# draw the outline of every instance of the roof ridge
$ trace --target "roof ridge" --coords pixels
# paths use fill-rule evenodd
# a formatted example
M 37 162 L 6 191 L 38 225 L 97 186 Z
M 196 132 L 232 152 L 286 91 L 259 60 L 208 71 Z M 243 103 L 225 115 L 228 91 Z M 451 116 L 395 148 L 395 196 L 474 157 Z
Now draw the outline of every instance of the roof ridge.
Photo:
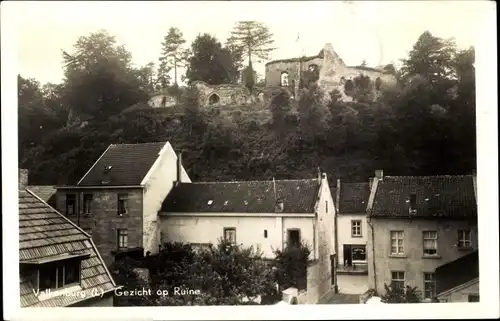
M 458 177 L 471 177 L 474 175 L 470 174 L 460 174 L 456 175 L 404 175 L 398 176 L 384 175 L 384 178 L 428 178 L 432 177 L 439 178 Z
M 158 141 L 156 142 L 137 143 L 125 143 L 115 144 L 111 144 L 109 145 L 116 146 L 123 146 L 140 145 L 157 144 L 165 144 L 169 142 L 167 141 Z
M 196 182 L 181 182 L 181 184 L 212 184 L 231 183 L 244 183 L 265 182 L 273 182 L 273 180 L 250 180 L 248 181 L 216 181 Z M 274 182 L 289 182 L 308 181 L 316 181 L 319 179 L 315 178 L 308 178 L 306 179 L 290 179 L 274 180 Z

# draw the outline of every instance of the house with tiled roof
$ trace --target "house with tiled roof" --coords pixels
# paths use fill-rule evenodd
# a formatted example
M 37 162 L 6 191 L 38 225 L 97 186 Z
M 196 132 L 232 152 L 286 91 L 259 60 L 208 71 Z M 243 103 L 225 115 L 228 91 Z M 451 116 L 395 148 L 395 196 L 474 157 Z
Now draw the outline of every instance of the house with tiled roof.
M 465 273 L 470 280 L 470 273 L 465 269 L 447 269 L 447 265 L 455 266 L 460 265 L 461 259 L 477 250 L 478 246 L 476 175 L 402 176 L 384 176 L 383 171 L 377 170 L 372 184 L 367 208 L 368 220 L 368 268 L 369 286 L 381 294 L 385 293 L 384 284 L 394 287 L 413 286 L 419 290 L 425 300 L 435 301 L 440 292 L 451 286 L 448 281 L 440 281 L 444 270 L 453 271 L 451 277 L 460 280 Z M 472 268 L 479 269 L 476 263 L 472 263 Z
M 274 250 L 282 250 L 288 245 L 308 244 L 312 250 L 310 259 L 319 261 L 319 276 L 321 287 L 326 287 L 320 293 L 330 290 L 332 285 L 334 245 L 334 223 L 335 209 L 326 174 L 319 173 L 317 178 L 289 180 L 210 182 L 178 183 L 166 197 L 159 212 L 159 219 L 161 226 L 161 242 L 181 242 L 201 246 L 218 243 L 220 239 L 246 247 L 252 246 L 261 250 L 265 258 L 274 259 Z
M 20 297 L 21 307 L 26 307 L 113 306 L 113 294 L 117 287 L 111 275 L 90 236 L 75 224 L 54 209 L 32 191 L 20 185 L 19 190 L 19 247 L 20 281 Z
M 367 229 L 366 210 L 369 194 L 369 182 L 359 182 L 355 183 L 347 182 L 342 182 L 338 179 L 334 189 L 335 193 L 336 217 L 336 251 L 338 254 L 338 263 L 337 267 L 339 291 L 343 293 L 363 293 L 368 289 L 366 248 L 367 242 Z
M 91 235 L 101 254 L 108 266 L 113 262 L 115 257 L 126 255 L 135 255 L 144 256 L 147 252 L 157 253 L 159 249 L 159 234 L 157 220 L 158 213 L 165 198 L 177 181 L 190 182 L 190 179 L 170 143 L 166 142 L 155 142 L 151 143 L 125 144 L 111 144 L 89 169 L 76 185 L 57 186 L 57 209 L 67 217 Z

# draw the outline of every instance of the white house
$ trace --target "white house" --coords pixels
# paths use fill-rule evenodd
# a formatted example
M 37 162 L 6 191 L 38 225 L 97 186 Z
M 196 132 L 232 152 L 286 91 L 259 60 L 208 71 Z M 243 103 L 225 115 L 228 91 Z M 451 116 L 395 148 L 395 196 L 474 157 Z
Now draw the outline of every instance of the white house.
M 340 178 L 335 189 L 336 194 L 337 220 L 337 241 L 339 257 L 339 264 L 341 270 L 350 271 L 363 270 L 367 273 L 366 266 L 367 224 L 366 215 L 366 210 L 369 194 L 369 183 L 341 183 Z
M 286 245 L 304 242 L 310 245 L 312 250 L 311 259 L 316 260 L 321 256 L 328 257 L 334 254 L 334 223 L 335 211 L 333 199 L 328 184 L 326 173 L 314 179 L 229 182 L 181 182 L 176 184 L 165 199 L 159 214 L 161 242 L 181 242 L 201 245 L 210 243 L 216 244 L 220 238 L 248 247 L 252 246 L 260 248 L 265 258 L 273 258 L 275 249 L 284 249 Z

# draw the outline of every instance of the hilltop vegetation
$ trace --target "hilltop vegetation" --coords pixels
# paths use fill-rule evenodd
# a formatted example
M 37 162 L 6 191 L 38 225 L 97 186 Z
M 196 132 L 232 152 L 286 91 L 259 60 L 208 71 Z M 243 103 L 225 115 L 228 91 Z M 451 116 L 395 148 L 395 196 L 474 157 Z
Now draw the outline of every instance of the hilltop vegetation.
M 177 107 L 167 110 L 140 108 L 147 99 L 148 88 L 154 87 L 151 66 L 138 69 L 132 66 L 130 53 L 105 31 L 80 38 L 71 54 L 65 53 L 65 81 L 59 85 L 40 85 L 36 80 L 19 77 L 19 166 L 30 170 L 30 184 L 75 184 L 110 143 L 135 143 L 157 141 L 170 141 L 176 151 L 182 151 L 184 164 L 193 180 L 246 180 L 311 177 L 320 168 L 332 176 L 351 181 L 367 180 L 375 169 L 383 169 L 391 175 L 458 174 L 470 173 L 476 165 L 474 48 L 459 50 L 451 41 L 438 38 L 426 32 L 420 36 L 400 70 L 395 70 L 399 82 L 376 97 L 367 89 L 374 85 L 360 76 L 349 91 L 355 100 L 347 103 L 337 100 L 338 93 L 331 92 L 332 102 L 324 104 L 320 90 L 314 83 L 307 81 L 298 101 L 292 101 L 284 94 L 277 95 L 257 122 L 251 107 L 234 107 L 234 111 L 199 108 L 193 90 L 183 91 Z M 205 37 L 203 42 L 197 41 L 196 46 L 208 45 L 205 54 L 216 51 L 218 59 L 231 59 L 231 46 L 221 55 L 221 46 L 212 44 L 217 39 Z M 212 73 L 224 73 L 224 68 L 206 68 L 198 64 L 189 70 L 203 75 L 203 79 L 228 79 Z M 235 68 L 236 62 L 220 62 Z M 192 57 L 186 61 L 201 61 Z M 164 75 L 161 81 L 168 80 Z

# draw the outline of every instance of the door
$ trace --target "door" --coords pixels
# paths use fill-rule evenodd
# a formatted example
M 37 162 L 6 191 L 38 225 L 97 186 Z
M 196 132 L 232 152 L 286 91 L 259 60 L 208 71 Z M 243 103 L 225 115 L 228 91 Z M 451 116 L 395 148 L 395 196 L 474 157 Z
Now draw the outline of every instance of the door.
M 344 266 L 351 266 L 352 264 L 352 256 L 351 245 L 345 244 L 344 243 L 343 250 L 343 255 L 344 263 L 343 261 Z

